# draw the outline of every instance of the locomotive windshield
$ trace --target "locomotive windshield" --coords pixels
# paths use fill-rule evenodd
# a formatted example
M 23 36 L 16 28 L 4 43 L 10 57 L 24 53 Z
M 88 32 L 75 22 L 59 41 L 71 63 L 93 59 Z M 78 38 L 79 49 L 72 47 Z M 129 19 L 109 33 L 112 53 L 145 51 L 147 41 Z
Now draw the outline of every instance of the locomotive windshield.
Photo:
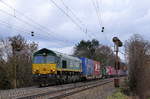
M 33 62 L 37 64 L 45 63 L 44 56 L 35 56 Z
M 46 63 L 55 63 L 56 62 L 56 58 L 53 56 L 46 56 Z
M 50 55 L 46 56 L 35 56 L 33 62 L 37 64 L 51 63 L 55 63 L 56 62 L 56 58 L 53 56 L 48 56 Z

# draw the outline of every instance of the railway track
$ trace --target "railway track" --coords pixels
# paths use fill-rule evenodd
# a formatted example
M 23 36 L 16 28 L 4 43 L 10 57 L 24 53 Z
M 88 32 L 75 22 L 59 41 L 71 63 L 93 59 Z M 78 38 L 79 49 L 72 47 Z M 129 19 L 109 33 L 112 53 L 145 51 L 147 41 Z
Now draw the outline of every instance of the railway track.
M 0 99 L 57 99 L 77 93 L 81 91 L 82 91 L 95 87 L 109 83 L 113 81 L 113 79 L 107 79 L 103 80 L 98 80 L 87 82 L 80 82 L 69 84 L 53 86 L 45 87 L 41 88 L 33 87 L 18 89 L 19 90 L 15 89 L 17 91 L 11 90 L 11 91 L 7 93 L 6 91 L 5 95 L 6 94 L 5 96 L 3 91 L 3 94 L 0 90 Z

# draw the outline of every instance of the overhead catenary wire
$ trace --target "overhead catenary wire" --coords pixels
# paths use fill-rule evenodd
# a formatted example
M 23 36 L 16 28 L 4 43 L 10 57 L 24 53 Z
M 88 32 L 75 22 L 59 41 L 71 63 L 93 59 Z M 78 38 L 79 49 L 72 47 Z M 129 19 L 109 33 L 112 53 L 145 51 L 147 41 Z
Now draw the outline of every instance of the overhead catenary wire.
M 67 12 L 71 12 L 71 13 L 73 16 L 80 24 L 85 26 L 85 25 L 76 15 L 72 10 L 71 8 L 67 6 L 63 0 L 60 0 L 64 7 L 66 8 Z M 87 28 L 85 28 L 85 33 L 86 37 L 84 38 L 92 38 L 88 36 L 90 35 L 87 34 Z M 86 25 L 86 27 L 87 27 L 87 26 Z
M 100 13 L 101 11 L 100 15 L 101 19 L 101 23 L 102 27 L 104 27 L 103 24 L 103 4 L 102 0 L 98 1 L 100 2 L 100 7 L 99 5 L 100 9 Z
M 102 0 L 96 0 L 97 4 L 96 2 L 97 5 L 97 9 L 99 13 L 98 12 L 99 15 L 101 27 L 103 27 L 103 18 L 102 20 L 103 16 L 103 4 Z
M 86 35 L 90 38 L 94 35 L 89 35 L 87 29 L 88 28 L 82 28 L 82 26 L 78 24 L 79 23 L 75 21 L 74 18 L 73 18 L 63 9 L 53 0 L 50 0 L 58 9 L 70 19 L 73 23 L 74 24 L 78 27 L 81 32 L 85 33 L 85 35 Z M 65 6 L 66 6 L 66 5 L 65 4 Z M 95 37 L 94 36 L 94 38 L 95 38 Z
M 99 4 L 98 6 L 99 2 L 94 2 L 96 1 L 92 0 L 91 1 L 96 13 L 98 21 L 98 25 L 100 25 L 97 27 L 101 27 L 101 21 L 99 13 L 100 13 L 99 10 Z
M 39 23 L 36 22 L 29 17 L 23 14 L 25 14 L 19 11 L 2 0 L 0 0 L 1 3 L 2 3 L 14 11 L 14 15 L 13 15 L 15 17 L 17 16 L 15 14 L 17 14 L 17 13 L 25 17 L 27 19 L 33 23 L 41 28 L 40 29 L 46 29 L 52 33 L 54 33 L 50 30 L 49 29 L 39 24 Z M 79 26 L 76 22 L 76 25 L 78 25 L 80 28 L 81 31 L 83 31 L 87 35 L 87 37 L 91 38 L 91 36 L 90 35 L 87 35 L 88 33 L 87 33 L 88 31 L 87 31 L 87 28 L 86 28 L 82 30 L 82 27 Z M 73 13 L 73 11 L 68 7 L 70 11 L 80 23 L 82 23 L 82 25 L 84 25 L 83 22 Z M 62 1 L 63 5 L 67 8 L 66 4 Z M 93 34 L 94 35 L 94 39 L 96 36 Z M 26 23 L 29 24 L 29 23 Z M 11 16 L 13 16 L 11 15 Z M 8 13 L 7 13 L 8 14 Z M 22 20 L 23 21 L 23 20 Z M 75 22 L 75 21 L 74 21 Z
M 71 13 L 77 21 L 86 27 L 87 26 L 83 23 L 82 19 L 81 21 L 80 19 L 73 11 L 68 5 L 67 6 L 63 0 L 60 0 L 63 5 L 66 9 L 67 10 L 71 12 Z
M 14 10 L 14 16 L 16 16 L 15 13 L 17 13 L 24 17 L 31 22 L 36 25 L 40 27 L 41 28 L 47 29 L 47 30 L 51 31 L 51 30 L 47 28 L 36 22 L 32 19 L 29 17 L 25 15 L 23 15 L 25 14 L 21 12 L 16 9 L 8 4 L 2 0 L 0 0 L 1 4 L 2 3 L 11 9 Z
M 103 10 L 102 0 L 91 0 L 93 6 L 97 16 L 98 22 L 98 27 L 100 28 L 101 32 L 104 32 L 104 28 L 102 19 L 103 17 L 103 12 L 102 14 Z
M 19 29 L 21 28 L 15 25 L 11 26 L 10 25 L 10 24 L 4 21 L 0 20 L 0 24 L 3 24 L 0 26 L 6 26 L 6 28 L 12 29 L 18 32 L 23 33 L 29 33 L 30 31 L 31 30 L 21 29 L 23 28 Z M 15 27 L 14 28 L 14 26 L 15 26 Z
M 1 22 L 0 23 L 1 24 L 2 24 L 6 26 L 11 29 L 19 31 L 25 33 L 30 32 L 25 30 L 24 30 L 16 28 L 17 27 L 13 27 L 8 24 Z
M 50 0 L 57 8 L 69 18 L 83 33 L 85 31 L 73 18 L 60 7 L 59 6 L 55 1 L 51 0 Z
M 68 40 L 66 40 L 56 39 L 58 38 L 53 35 L 51 35 L 53 34 L 49 32 L 38 27 L 37 27 L 34 25 L 18 17 L 13 15 L 14 14 L 8 13 L 8 12 L 1 9 L 0 8 L 0 12 L 1 12 L 10 16 L 23 23 L 27 25 L 37 29 L 38 30 L 42 31 L 46 34 L 49 34 L 46 36 L 51 36 L 51 40 L 52 38 L 52 37 L 59 41 L 65 42 L 68 43 Z M 43 34 L 42 33 L 42 35 L 43 35 Z M 72 41 L 72 43 L 73 43 L 73 42 Z
M 3 24 L 0 26 L 6 26 L 7 28 L 12 29 L 18 32 L 21 32 L 26 33 L 26 31 L 18 29 L 18 28 L 11 27 L 10 25 L 0 22 L 0 24 Z
M 91 0 L 92 4 L 92 5 L 94 8 L 95 12 L 97 16 L 98 24 L 99 30 L 104 34 L 106 41 L 109 41 L 109 38 L 108 40 L 106 32 L 104 32 L 105 30 L 104 31 L 103 20 L 103 4 L 102 0 Z
M 68 5 L 67 6 L 63 0 L 60 0 L 61 2 L 68 12 L 70 11 L 70 12 L 77 21 L 84 27 L 85 27 L 85 31 L 84 32 L 87 37 L 92 38 L 90 37 L 92 34 L 93 38 L 97 38 L 95 34 L 91 32 L 89 32 L 88 28 L 87 30 L 87 25 L 80 19 Z M 91 34 L 91 35 L 90 36 L 90 34 Z
M 104 32 L 104 28 L 102 22 L 102 0 L 101 1 L 97 0 L 91 0 L 91 2 L 96 14 L 98 22 L 98 31 L 100 31 L 105 35 L 106 41 L 107 39 L 108 41 L 107 36 Z
M 31 31 L 22 30 L 15 27 L 10 26 L 8 23 L 1 21 L 0 22 L 1 25 L 2 23 L 1 27 L 3 27 L 11 29 L 17 32 L 19 32 L 19 34 L 21 33 L 25 33 L 24 34 L 28 32 L 29 33 Z M 52 38 L 47 34 L 42 36 L 45 37 L 43 38 L 48 40 Z M 37 37 L 41 37 L 41 34 L 40 33 L 36 33 L 37 35 L 36 34 Z M 60 42 L 58 43 L 62 45 L 63 43 L 59 41 L 56 43 Z M 4 32 L 5 34 L 5 31 Z M 40 36 L 38 36 L 38 35 L 39 35 Z M 29 35 L 29 37 L 30 37 L 30 36 Z
M 14 33 L 12 32 L 16 33 L 16 32 L 20 34 L 22 33 L 23 34 L 27 33 L 27 31 L 20 29 L 17 28 L 13 26 L 11 26 L 8 24 L 4 22 L 0 22 L 1 26 L 0 28 L 4 27 L 2 28 L 5 29 L 7 28 L 11 30 L 7 31 L 10 33 Z M 8 33 L 6 31 L 2 31 L 2 33 Z M 30 37 L 29 35 L 28 37 Z
M 7 7 L 11 8 L 14 11 L 14 15 L 11 14 L 6 12 L 6 11 L 3 11 L 1 10 L 1 12 L 2 12 L 8 15 L 13 17 L 16 17 L 16 13 L 19 13 L 21 16 L 24 16 L 25 18 L 28 19 L 30 22 L 34 23 L 35 25 L 39 25 L 41 28 L 47 29 L 49 32 L 50 30 L 47 28 L 39 24 L 39 23 L 36 22 L 33 20 L 30 17 L 24 15 L 24 13 L 22 13 L 17 10 L 3 1 L 2 3 L 5 4 Z M 65 41 L 65 40 L 60 40 L 59 38 L 58 41 L 57 41 L 58 45 L 62 45 L 63 43 L 62 42 L 67 42 L 65 44 L 69 42 L 71 43 L 75 43 L 71 41 L 71 42 L 67 40 Z M 46 38 L 49 38 L 47 40 L 49 40 L 53 38 L 49 36 L 52 35 L 50 33 L 47 34 L 47 33 L 45 34 L 45 32 L 43 34 L 44 34 L 48 36 L 45 36 Z M 28 24 L 28 23 L 22 20 L 19 20 L 20 21 L 24 23 L 25 22 L 25 24 L 30 25 L 31 26 L 31 24 Z M 36 32 L 37 35 L 42 35 L 39 33 Z M 23 32 L 26 33 L 25 31 L 21 31 L 19 30 L 19 32 Z M 18 20 L 18 18 L 16 18 Z M 1 0 L 2 1 L 2 0 Z M 16 29 L 15 29 L 16 30 Z M 18 31 L 18 30 L 17 30 Z M 31 32 L 31 31 L 30 31 Z M 52 31 L 51 31 L 52 32 Z M 44 38 L 45 39 L 45 38 Z M 59 43 L 58 43 L 59 42 Z
M 13 17 L 16 17 L 14 18 L 26 24 L 27 25 L 31 26 L 32 24 L 32 27 L 37 29 L 41 31 L 43 31 L 49 34 L 51 34 L 47 36 L 51 36 L 50 35 L 55 38 L 60 41 L 61 41 L 65 42 L 63 41 L 68 42 L 68 40 L 63 40 L 57 39 L 58 38 L 52 35 L 53 34 L 55 33 L 53 32 L 49 29 L 48 28 L 43 26 L 36 22 L 32 19 L 29 17 L 25 15 L 23 15 L 25 14 L 21 12 L 11 6 L 2 0 L 0 0 L 0 2 L 1 2 L 14 11 L 14 13 L 12 14 L 2 11 L 0 12 L 7 13 L 9 15 Z M 89 32 L 86 27 L 84 30 L 80 25 L 80 30 L 82 30 L 90 39 L 91 37 L 91 35 L 87 35 Z M 26 18 L 26 19 L 30 21 L 30 22 L 24 20 L 18 17 L 17 18 L 17 14 L 19 14 Z M 77 22 L 83 23 L 77 16 L 76 19 L 77 20 L 79 21 Z M 72 13 L 74 16 L 75 14 L 73 14 L 73 11 L 72 12 Z M 69 7 L 70 11 L 71 11 L 71 10 Z M 43 32 L 42 36 L 44 34 Z M 92 37 L 94 35 L 93 33 Z M 51 32 L 48 32 L 49 31 Z
M 41 29 L 34 26 L 34 25 L 26 21 L 25 21 L 20 18 L 16 16 L 14 18 L 13 14 L 11 14 L 1 9 L 0 8 L 0 12 L 1 12 L 10 16 L 21 22 L 25 24 L 33 27 L 34 28 L 39 29 Z
M 8 15 L 13 17 L 18 20 L 28 25 L 32 26 L 32 27 L 44 32 L 50 34 L 48 36 L 52 35 L 50 36 L 58 40 L 63 42 L 67 42 L 68 44 L 68 40 L 63 40 L 59 39 L 52 34 L 56 34 L 55 33 L 51 31 L 51 30 L 44 26 L 43 26 L 36 22 L 32 19 L 29 17 L 25 15 L 23 15 L 25 14 L 21 12 L 11 6 L 2 0 L 0 0 L 1 4 L 2 3 L 11 9 L 15 11 L 13 12 L 16 13 L 21 14 L 19 15 L 23 16 L 28 20 L 30 20 L 28 21 L 30 22 L 23 20 L 15 15 L 15 13 L 14 15 L 9 13 L 5 11 L 0 9 L 0 11 Z M 48 32 L 49 31 L 51 32 Z

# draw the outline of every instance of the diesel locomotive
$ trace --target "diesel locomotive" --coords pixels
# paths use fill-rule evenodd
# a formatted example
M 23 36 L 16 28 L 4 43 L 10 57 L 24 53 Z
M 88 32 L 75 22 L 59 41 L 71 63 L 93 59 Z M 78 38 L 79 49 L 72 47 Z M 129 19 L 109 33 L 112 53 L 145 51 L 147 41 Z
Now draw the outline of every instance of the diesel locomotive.
M 71 56 L 57 52 L 44 48 L 34 53 L 33 58 L 32 70 L 33 78 L 34 82 L 39 82 L 37 83 L 41 86 L 45 85 L 44 86 L 50 83 L 67 83 L 71 82 L 80 81 L 82 77 L 81 76 L 82 69 L 81 64 L 82 64 L 80 59 L 76 57 Z

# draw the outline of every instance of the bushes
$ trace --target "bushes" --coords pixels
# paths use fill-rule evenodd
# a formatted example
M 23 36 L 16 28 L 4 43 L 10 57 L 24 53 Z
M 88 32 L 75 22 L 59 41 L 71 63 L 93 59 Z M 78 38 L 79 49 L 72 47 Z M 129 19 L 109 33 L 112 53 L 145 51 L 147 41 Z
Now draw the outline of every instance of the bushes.
M 12 37 L 0 40 L 0 44 L 1 42 L 2 46 L 0 46 L 0 89 L 18 88 L 21 87 L 31 86 L 33 84 L 32 81 L 32 53 L 36 50 L 38 45 L 37 44 L 33 42 L 34 43 L 27 43 L 27 42 L 21 35 L 17 35 L 17 36 Z
M 0 73 L 0 89 L 7 89 L 11 88 L 11 83 L 9 79 L 8 80 L 8 75 L 6 75 L 6 71 L 4 71 L 4 68 L 3 70 L 1 66 Z M 1 63 L 1 65 L 2 65 L 2 64 Z
M 119 90 L 111 96 L 108 96 L 107 99 L 129 99 L 127 96 L 120 92 L 120 90 Z
M 128 63 L 129 69 L 128 68 L 129 72 L 129 85 L 130 91 L 131 91 L 133 95 L 137 95 L 140 96 L 140 99 L 146 99 L 142 96 L 145 96 L 146 91 L 148 91 L 150 87 L 150 81 L 149 77 L 150 73 L 149 71 L 150 71 L 150 42 L 145 40 L 144 39 L 143 37 L 137 34 L 133 36 L 127 41 L 126 40 L 125 46 L 126 56 L 127 56 L 126 58 Z
M 121 92 L 126 95 L 129 96 L 131 95 L 131 91 L 129 85 L 130 84 L 128 79 L 125 79 L 125 80 L 120 89 Z

